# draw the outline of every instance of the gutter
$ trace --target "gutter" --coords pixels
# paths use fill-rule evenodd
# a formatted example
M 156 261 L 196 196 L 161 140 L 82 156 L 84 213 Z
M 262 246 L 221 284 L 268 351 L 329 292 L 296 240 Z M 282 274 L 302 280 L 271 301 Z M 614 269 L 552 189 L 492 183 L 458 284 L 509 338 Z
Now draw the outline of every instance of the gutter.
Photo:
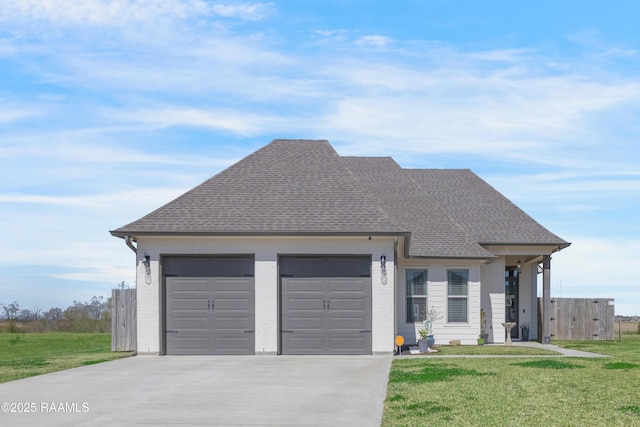
M 137 247 L 133 244 L 132 239 L 132 237 L 128 235 L 127 234 L 124 238 L 126 244 L 133 252 L 137 254 Z

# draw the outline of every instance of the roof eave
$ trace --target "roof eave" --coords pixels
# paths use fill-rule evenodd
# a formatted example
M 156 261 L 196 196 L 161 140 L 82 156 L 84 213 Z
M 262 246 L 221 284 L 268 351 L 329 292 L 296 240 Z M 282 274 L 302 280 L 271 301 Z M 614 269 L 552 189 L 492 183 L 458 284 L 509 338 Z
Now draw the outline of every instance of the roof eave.
M 485 246 L 553 246 L 557 247 L 556 252 L 566 248 L 572 244 L 569 242 L 564 241 L 562 242 L 552 242 L 542 243 L 520 242 L 479 242 L 480 245 L 484 247 Z
M 222 232 L 200 231 L 171 231 L 167 232 L 149 231 L 126 231 L 114 230 L 109 232 L 113 237 L 125 238 L 126 236 L 137 237 L 277 237 L 314 236 L 325 237 L 338 236 L 336 237 L 359 236 L 384 236 L 388 237 L 399 236 L 409 236 L 410 232 L 398 231 L 349 231 L 343 232 L 321 231 L 234 231 Z
M 427 255 L 423 256 L 411 255 L 405 258 L 412 259 L 425 259 L 448 260 L 473 260 L 484 261 L 488 263 L 494 261 L 499 257 L 495 256 L 490 257 L 484 256 L 443 256 Z

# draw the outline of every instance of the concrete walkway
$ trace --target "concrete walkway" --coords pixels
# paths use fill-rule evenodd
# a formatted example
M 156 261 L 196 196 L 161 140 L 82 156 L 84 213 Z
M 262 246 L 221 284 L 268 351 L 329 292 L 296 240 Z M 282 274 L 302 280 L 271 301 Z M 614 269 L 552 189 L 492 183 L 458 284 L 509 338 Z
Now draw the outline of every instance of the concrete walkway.
M 432 358 L 511 358 L 552 357 L 584 357 L 605 358 L 610 356 L 601 354 L 583 351 L 564 348 L 552 344 L 544 345 L 535 341 L 528 341 L 524 342 L 518 341 L 513 341 L 512 346 L 515 347 L 527 347 L 555 351 L 559 354 L 543 355 L 451 355 L 429 354 L 407 355 L 395 356 L 398 357 L 411 357 L 420 356 Z M 504 344 L 486 344 L 489 346 L 504 346 Z
M 238 426 L 378 426 L 381 420 L 392 356 L 137 356 L 0 384 L 0 426 L 57 426 L 177 425 Z
M 610 357 L 606 355 L 595 353 L 571 349 L 564 348 L 551 344 L 545 345 L 540 343 L 536 341 L 517 341 L 513 342 L 513 346 L 528 347 L 537 348 L 555 351 L 560 353 L 561 356 L 576 357 Z

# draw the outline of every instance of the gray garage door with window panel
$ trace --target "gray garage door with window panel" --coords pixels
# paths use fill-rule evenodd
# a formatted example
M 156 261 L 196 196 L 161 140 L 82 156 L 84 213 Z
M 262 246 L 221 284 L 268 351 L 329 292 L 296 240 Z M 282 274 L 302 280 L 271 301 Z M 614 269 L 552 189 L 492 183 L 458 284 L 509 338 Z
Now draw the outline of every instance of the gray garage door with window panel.
M 371 291 L 371 257 L 280 257 L 281 291 L 281 354 L 371 354 L 371 326 L 372 322 Z
M 254 257 L 164 257 L 165 285 L 165 336 L 166 354 L 255 354 L 255 326 Z

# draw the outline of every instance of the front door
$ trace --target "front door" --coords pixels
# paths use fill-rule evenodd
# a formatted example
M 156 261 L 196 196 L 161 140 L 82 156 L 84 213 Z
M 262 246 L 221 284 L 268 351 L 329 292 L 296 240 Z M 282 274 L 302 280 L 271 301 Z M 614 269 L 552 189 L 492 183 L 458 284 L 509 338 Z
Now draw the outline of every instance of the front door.
M 505 272 L 505 322 L 514 322 L 518 325 L 511 330 L 511 338 L 519 338 L 518 310 L 519 290 L 518 292 L 519 273 L 518 268 L 514 266 L 507 266 Z

